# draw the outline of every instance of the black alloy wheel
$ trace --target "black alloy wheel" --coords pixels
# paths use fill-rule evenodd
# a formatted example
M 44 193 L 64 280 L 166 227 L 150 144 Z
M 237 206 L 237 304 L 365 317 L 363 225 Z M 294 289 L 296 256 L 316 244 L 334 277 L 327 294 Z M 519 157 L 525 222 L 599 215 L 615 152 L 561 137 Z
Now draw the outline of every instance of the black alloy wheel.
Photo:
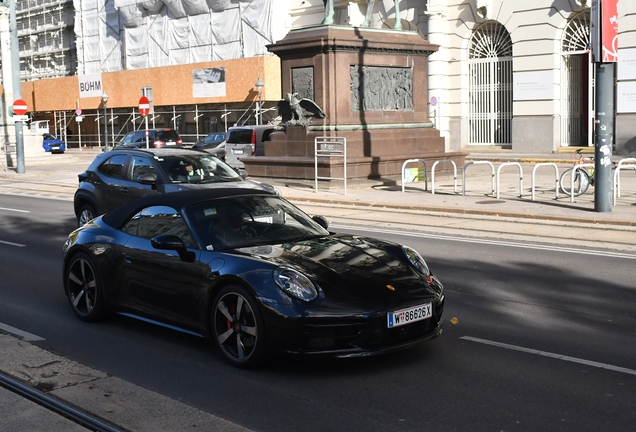
M 96 217 L 96 212 L 94 208 L 91 204 L 84 204 L 81 208 L 79 213 L 78 220 L 78 227 L 81 227 L 89 222 Z
M 216 296 L 211 317 L 212 321 L 213 335 L 216 344 L 226 359 L 235 366 L 243 368 L 256 367 L 264 361 L 267 351 L 265 337 L 265 328 L 263 319 L 254 299 L 248 291 L 238 286 L 229 286 L 222 289 Z
M 90 322 L 102 319 L 104 315 L 103 308 L 104 299 L 103 301 L 102 285 L 98 273 L 97 268 L 92 259 L 86 253 L 78 253 L 70 260 L 66 270 L 65 288 L 69 301 L 74 312 L 81 320 Z

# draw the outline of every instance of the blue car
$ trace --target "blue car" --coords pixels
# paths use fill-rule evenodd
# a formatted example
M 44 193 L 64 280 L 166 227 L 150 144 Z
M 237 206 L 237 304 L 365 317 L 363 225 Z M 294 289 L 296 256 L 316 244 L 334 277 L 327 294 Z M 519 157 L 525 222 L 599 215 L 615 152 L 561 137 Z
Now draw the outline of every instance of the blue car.
M 66 145 L 63 140 L 59 139 L 53 135 L 49 133 L 45 133 L 43 136 L 43 147 L 46 152 L 59 153 L 64 153 Z

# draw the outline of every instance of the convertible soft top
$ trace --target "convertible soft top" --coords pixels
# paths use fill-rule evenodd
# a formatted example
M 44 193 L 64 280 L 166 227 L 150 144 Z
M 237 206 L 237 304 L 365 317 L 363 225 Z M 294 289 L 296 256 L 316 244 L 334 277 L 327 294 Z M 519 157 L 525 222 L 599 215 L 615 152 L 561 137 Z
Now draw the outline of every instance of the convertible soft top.
M 220 188 L 189 190 L 163 194 L 159 194 L 148 196 L 121 206 L 109 213 L 103 216 L 103 221 L 111 227 L 118 229 L 129 220 L 129 218 L 145 207 L 162 205 L 180 209 L 187 205 L 225 197 L 241 196 L 248 195 L 275 195 L 275 193 L 255 189 L 231 187 L 233 188 Z

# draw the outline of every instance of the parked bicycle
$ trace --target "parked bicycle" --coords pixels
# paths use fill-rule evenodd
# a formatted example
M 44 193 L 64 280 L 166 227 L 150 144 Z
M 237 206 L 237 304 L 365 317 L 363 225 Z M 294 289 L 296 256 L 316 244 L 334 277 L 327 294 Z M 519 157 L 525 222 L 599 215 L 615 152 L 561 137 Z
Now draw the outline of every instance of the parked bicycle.
M 560 189 L 567 195 L 571 195 L 570 191 L 573 184 L 573 196 L 579 196 L 587 191 L 590 185 L 594 186 L 595 178 L 595 169 L 592 167 L 588 167 L 584 166 L 577 169 L 575 175 L 573 169 L 579 165 L 590 164 L 594 164 L 594 157 L 588 157 L 582 154 L 581 149 L 577 149 L 575 154 L 573 152 L 573 160 L 576 156 L 573 167 L 563 172 L 559 180 Z M 574 174 L 574 182 L 572 183 L 572 175 Z

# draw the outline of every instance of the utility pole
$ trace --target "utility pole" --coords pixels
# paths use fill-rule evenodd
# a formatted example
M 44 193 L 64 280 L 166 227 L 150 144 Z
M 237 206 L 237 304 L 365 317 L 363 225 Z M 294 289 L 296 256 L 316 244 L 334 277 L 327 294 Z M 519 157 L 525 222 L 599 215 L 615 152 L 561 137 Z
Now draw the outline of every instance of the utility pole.
M 617 45 L 613 43 L 618 36 L 618 19 L 617 6 L 618 0 L 597 0 L 592 3 L 590 32 L 592 47 L 592 58 L 596 69 L 595 92 L 596 99 L 595 116 L 595 189 L 594 209 L 598 212 L 612 212 L 612 190 L 613 186 L 612 169 L 612 157 L 614 110 L 614 64 L 618 59 L 618 53 L 614 51 Z
M 10 37 L 12 70 L 13 82 L 13 91 L 14 99 L 21 99 L 22 96 L 21 91 L 20 64 L 19 57 L 19 43 L 17 33 L 16 4 L 16 0 L 10 0 Z M 24 149 L 23 121 L 15 121 L 16 151 L 17 167 L 16 172 L 20 174 L 25 172 Z

